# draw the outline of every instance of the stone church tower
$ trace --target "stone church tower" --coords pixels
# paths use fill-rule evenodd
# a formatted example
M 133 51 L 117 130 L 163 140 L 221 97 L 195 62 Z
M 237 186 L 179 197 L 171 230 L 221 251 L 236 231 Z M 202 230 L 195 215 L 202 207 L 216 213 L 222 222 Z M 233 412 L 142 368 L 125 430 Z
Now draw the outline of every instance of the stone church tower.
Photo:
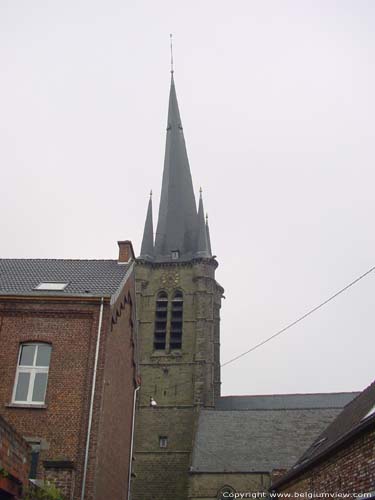
M 201 192 L 197 210 L 172 71 L 169 103 L 165 159 L 159 213 L 156 233 L 154 241 L 151 197 L 149 202 L 140 256 L 137 261 L 136 276 L 139 360 L 141 383 L 137 405 L 135 443 L 132 488 L 132 500 L 186 500 L 193 441 L 200 408 L 212 408 L 220 394 L 220 338 L 219 329 L 221 300 L 224 289 L 215 281 L 215 273 L 218 263 L 212 255 L 208 223 L 205 219 Z

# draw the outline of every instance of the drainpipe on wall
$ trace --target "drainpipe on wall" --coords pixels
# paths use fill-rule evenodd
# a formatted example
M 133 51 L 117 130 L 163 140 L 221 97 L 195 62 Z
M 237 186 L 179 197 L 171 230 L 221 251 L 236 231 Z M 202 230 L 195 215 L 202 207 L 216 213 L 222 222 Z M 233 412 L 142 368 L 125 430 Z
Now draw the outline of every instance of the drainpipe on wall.
M 133 452 L 134 444 L 135 422 L 135 418 L 136 402 L 137 394 L 140 388 L 140 385 L 135 388 L 133 398 L 133 412 L 132 419 L 131 440 L 130 452 L 129 463 L 128 488 L 127 500 L 131 500 L 131 482 L 132 466 Z
M 86 443 L 83 475 L 82 484 L 81 500 L 84 500 L 85 492 L 86 481 L 88 462 L 90 440 L 92 421 L 94 400 L 98 360 L 100 343 L 102 322 L 103 315 L 103 311 L 104 297 L 101 298 L 100 308 L 97 338 L 95 356 L 92 385 L 89 415 Z

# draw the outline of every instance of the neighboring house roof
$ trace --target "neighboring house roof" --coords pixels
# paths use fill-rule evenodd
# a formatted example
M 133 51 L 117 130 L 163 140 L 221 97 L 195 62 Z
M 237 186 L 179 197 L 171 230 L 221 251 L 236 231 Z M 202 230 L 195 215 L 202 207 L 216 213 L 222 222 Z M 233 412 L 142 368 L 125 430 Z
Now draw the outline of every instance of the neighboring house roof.
M 269 472 L 275 469 L 289 469 L 302 453 L 337 415 L 345 404 L 358 393 L 337 394 L 313 394 L 262 396 L 235 396 L 220 398 L 216 409 L 201 411 L 194 446 L 191 472 L 206 472 Z M 239 409 L 234 409 L 236 400 L 239 402 Z
M 129 274 L 132 264 L 119 264 L 117 260 L 71 260 L 49 259 L 0 259 L 0 295 L 35 296 L 43 295 L 48 296 L 97 296 L 112 297 L 120 291 Z M 44 291 L 35 289 L 42 282 L 49 282 L 68 283 L 63 290 Z
M 375 381 L 369 386 L 347 405 L 330 424 L 319 434 L 311 445 L 305 451 L 294 465 L 292 470 L 281 479 L 275 483 L 275 487 L 279 486 L 293 478 L 304 471 L 329 454 L 335 451 L 341 446 L 345 445 L 349 440 L 370 427 L 375 427 Z

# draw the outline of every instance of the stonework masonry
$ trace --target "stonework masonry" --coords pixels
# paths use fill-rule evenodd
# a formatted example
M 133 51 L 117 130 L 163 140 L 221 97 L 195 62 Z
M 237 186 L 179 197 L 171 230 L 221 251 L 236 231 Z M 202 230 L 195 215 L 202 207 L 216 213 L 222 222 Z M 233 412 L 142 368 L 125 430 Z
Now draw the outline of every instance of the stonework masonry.
M 182 500 L 188 498 L 188 476 L 195 429 L 199 407 L 214 407 L 215 399 L 220 396 L 219 317 L 223 289 L 215 280 L 216 261 L 211 258 L 174 263 L 150 263 L 139 261 L 136 267 L 136 283 L 140 372 L 141 378 L 141 388 L 137 408 L 134 473 L 132 500 L 159 500 Z M 173 350 L 168 348 L 171 335 L 169 320 L 166 335 L 166 349 L 154 350 L 154 341 L 156 298 L 159 292 L 164 291 L 170 298 L 177 289 L 183 293 L 183 317 L 182 348 Z M 160 437 L 167 437 L 167 447 L 160 447 Z M 150 407 L 150 396 L 156 401 L 157 407 Z M 168 319 L 171 313 L 171 307 L 169 302 Z
M 220 493 L 225 486 L 231 488 L 233 491 L 245 493 L 252 492 L 261 492 L 266 494 L 270 485 L 270 479 L 269 474 L 257 472 L 253 473 L 231 473 L 219 472 L 217 473 L 203 473 L 199 474 L 195 473 L 190 475 L 189 484 L 189 491 L 188 498 L 193 500 L 203 500 L 220 498 Z

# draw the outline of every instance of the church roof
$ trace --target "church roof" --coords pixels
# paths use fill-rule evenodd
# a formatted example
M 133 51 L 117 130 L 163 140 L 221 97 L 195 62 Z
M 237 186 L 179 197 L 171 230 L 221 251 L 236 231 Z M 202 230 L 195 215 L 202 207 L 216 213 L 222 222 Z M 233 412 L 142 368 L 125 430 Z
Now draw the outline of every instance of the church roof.
M 269 472 L 275 469 L 289 469 L 303 452 L 342 409 L 358 393 L 348 393 L 344 397 L 342 392 L 336 394 L 312 394 L 261 396 L 236 396 L 220 398 L 216 409 L 205 409 L 201 411 L 194 446 L 192 465 L 192 472 Z M 235 402 L 239 402 L 239 409 L 236 408 Z
M 126 279 L 130 270 L 131 264 L 119 264 L 117 260 L 74 260 L 52 259 L 0 259 L 0 295 L 37 296 L 45 295 L 50 296 L 83 296 L 88 297 L 92 296 L 109 297 L 116 294 Z M 35 289 L 41 283 L 65 283 L 68 285 L 62 290 L 54 290 L 46 291 Z
M 306 409 L 342 408 L 352 400 L 359 392 L 343 392 L 339 393 L 319 393 L 297 394 L 258 395 L 223 396 L 217 400 L 216 408 L 220 410 L 245 410 L 268 409 L 276 410 L 285 409 Z
M 202 214 L 198 213 L 197 209 L 189 163 L 177 98 L 174 79 L 172 71 L 169 99 L 166 142 L 164 166 L 159 211 L 154 245 L 152 249 L 153 239 L 150 230 L 152 226 L 152 218 L 149 214 L 150 206 L 147 215 L 140 258 L 146 260 L 158 262 L 167 262 L 171 260 L 173 251 L 173 260 L 185 261 L 200 257 L 211 257 L 210 245 L 207 239 L 207 233 L 204 219 L 202 199 L 200 202 Z
M 375 423 L 375 381 L 349 403 L 337 416 L 316 438 L 304 451 L 300 456 L 289 473 L 277 482 L 276 486 L 286 482 L 291 479 L 331 453 L 370 426 L 374 429 Z
M 153 222 L 152 199 L 152 191 L 150 195 L 149 203 L 146 218 L 143 236 L 141 250 L 140 258 L 149 259 L 153 259 L 154 254 L 153 241 Z

